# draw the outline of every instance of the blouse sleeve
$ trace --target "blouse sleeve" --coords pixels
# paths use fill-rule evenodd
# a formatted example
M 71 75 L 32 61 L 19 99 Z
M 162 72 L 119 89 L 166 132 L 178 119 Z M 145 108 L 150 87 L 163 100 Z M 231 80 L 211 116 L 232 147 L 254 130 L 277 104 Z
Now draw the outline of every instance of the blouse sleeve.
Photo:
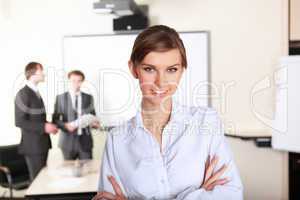
M 115 161 L 115 157 L 113 145 L 113 134 L 114 133 L 110 132 L 107 134 L 107 138 L 104 151 L 103 153 L 101 166 L 100 173 L 99 183 L 98 187 L 98 191 L 104 191 L 109 192 L 115 194 L 115 193 L 111 184 L 109 180 L 108 181 L 108 176 L 113 176 L 120 186 L 125 196 L 126 194 L 124 188 L 120 180 L 120 178 L 116 169 Z
M 225 164 L 227 165 L 227 169 L 221 178 L 228 178 L 229 182 L 226 184 L 221 186 L 217 186 L 211 191 L 206 191 L 205 189 L 198 187 L 192 187 L 186 188 L 182 193 L 178 194 L 176 200 L 214 200 L 218 199 L 229 200 L 243 200 L 243 189 L 241 181 L 239 176 L 238 171 L 233 159 L 233 156 L 227 143 L 224 136 L 224 132 L 223 125 L 216 111 L 212 109 L 207 109 L 203 122 L 204 128 L 203 134 L 210 134 L 209 151 L 210 159 L 215 155 L 220 159 L 215 169 L 216 172 L 219 169 Z

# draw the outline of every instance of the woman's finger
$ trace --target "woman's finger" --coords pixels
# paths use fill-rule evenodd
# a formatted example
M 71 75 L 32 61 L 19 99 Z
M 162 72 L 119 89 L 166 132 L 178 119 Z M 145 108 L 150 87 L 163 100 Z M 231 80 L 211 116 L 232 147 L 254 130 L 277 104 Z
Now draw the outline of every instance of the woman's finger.
M 210 156 L 209 154 L 205 163 L 205 173 L 207 171 L 208 167 L 210 164 Z
M 224 185 L 228 183 L 229 181 L 229 179 L 227 178 L 223 178 L 225 179 L 220 179 L 216 181 L 213 183 L 215 186 L 218 185 Z
M 104 191 L 100 193 L 99 196 L 97 195 L 99 200 L 101 199 L 102 200 L 102 199 L 111 200 L 115 200 L 116 198 L 117 197 L 113 194 L 109 192 Z
M 201 184 L 200 185 L 202 184 L 202 186 L 205 182 L 207 178 L 207 174 L 206 176 L 208 168 L 210 164 L 210 156 L 209 154 L 205 163 L 205 165 L 204 176 Z
M 207 187 L 208 192 L 209 191 L 213 190 L 215 186 L 219 185 L 223 185 L 229 182 L 230 181 L 226 178 L 222 178 L 224 179 L 219 179 L 214 182 L 208 186 Z
M 98 192 L 96 196 L 94 196 L 92 200 L 101 200 L 105 199 L 112 200 L 116 199 L 115 195 L 114 195 L 111 193 L 104 191 L 102 192 Z
M 224 164 L 219 170 L 215 173 L 207 180 L 206 184 L 209 185 L 216 181 L 217 180 L 223 175 L 227 168 L 227 165 Z
M 123 193 L 119 185 L 113 176 L 108 176 L 108 178 L 110 182 L 111 183 L 116 195 L 123 196 Z
M 215 157 L 214 155 L 208 167 L 205 175 L 205 179 L 204 182 L 205 182 L 212 176 L 214 169 L 217 164 L 219 159 L 218 158 L 215 154 Z
M 102 198 L 100 197 L 102 194 L 102 192 L 98 192 L 92 199 L 93 200 L 100 200 Z

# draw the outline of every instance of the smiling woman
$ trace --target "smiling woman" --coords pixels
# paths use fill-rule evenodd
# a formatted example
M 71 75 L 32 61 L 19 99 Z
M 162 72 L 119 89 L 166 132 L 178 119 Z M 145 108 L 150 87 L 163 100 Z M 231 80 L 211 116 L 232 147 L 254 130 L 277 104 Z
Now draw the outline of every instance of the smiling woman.
M 129 63 L 129 67 L 132 74 L 139 82 L 143 97 L 140 108 L 135 117 L 124 124 L 112 130 L 108 136 L 102 162 L 99 184 L 99 192 L 93 199 L 114 199 L 118 200 L 133 199 L 174 199 L 178 200 L 197 199 L 219 199 L 238 200 L 243 199 L 242 186 L 239 176 L 230 151 L 224 138 L 223 127 L 217 112 L 211 108 L 205 107 L 189 107 L 180 105 L 174 101 L 172 97 L 187 66 L 184 46 L 177 32 L 173 29 L 162 25 L 149 27 L 139 35 L 135 41 Z
M 178 49 L 174 49 L 164 52 L 151 52 L 147 54 L 141 63 L 136 67 L 131 60 L 129 63 L 130 69 L 135 78 L 138 78 L 143 97 L 145 99 L 144 103 L 150 103 L 154 106 L 155 105 L 160 105 L 163 99 L 170 101 L 170 97 L 174 94 L 179 84 L 180 79 L 184 69 L 181 63 L 181 59 L 180 54 Z

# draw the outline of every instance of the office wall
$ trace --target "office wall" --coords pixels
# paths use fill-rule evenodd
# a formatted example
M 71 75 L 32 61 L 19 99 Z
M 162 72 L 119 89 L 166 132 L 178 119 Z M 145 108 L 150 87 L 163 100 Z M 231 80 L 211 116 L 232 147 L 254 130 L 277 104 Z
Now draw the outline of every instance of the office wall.
M 271 87 L 258 95 L 254 98 L 255 111 L 250 103 L 251 91 L 255 84 L 267 76 L 272 77 L 279 56 L 285 54 L 287 45 L 285 26 L 287 0 L 239 0 L 218 1 L 214 0 L 162 0 L 146 0 L 137 2 L 149 4 L 152 24 L 162 23 L 172 26 L 178 30 L 211 30 L 211 74 L 215 93 L 213 104 L 221 113 L 227 128 L 233 133 L 246 133 L 262 134 L 270 133 L 270 128 L 257 118 L 253 113 L 258 112 L 270 119 L 273 114 L 274 92 Z M 6 115 L 1 117 L 2 130 L 0 136 L 0 142 L 17 140 L 18 131 L 13 124 L 13 97 L 17 87 L 14 84 L 28 61 L 35 60 L 42 62 L 46 66 L 52 70 L 61 68 L 61 40 L 63 35 L 74 34 L 110 33 L 112 29 L 111 16 L 96 15 L 91 11 L 93 0 L 2 0 L 0 7 L 0 55 L 6 55 L 0 59 L 1 70 L 4 66 L 8 67 L 2 74 L 0 90 L 4 93 L 1 102 L 1 111 Z M 250 142 L 229 139 L 233 151 L 244 183 L 246 199 L 267 199 L 278 200 L 287 199 L 287 157 L 285 153 L 274 151 L 270 149 L 258 149 Z M 52 113 L 53 99 L 44 91 L 43 95 L 48 103 L 47 112 Z M 100 154 L 103 142 L 96 139 L 96 158 Z M 51 138 L 56 143 L 57 135 Z M 104 137 L 97 134 L 95 138 Z M 46 88 L 46 82 L 41 88 Z
M 300 17 L 300 1 L 298 0 L 290 0 L 290 39 L 293 40 L 300 40 L 300 25 L 299 21 Z

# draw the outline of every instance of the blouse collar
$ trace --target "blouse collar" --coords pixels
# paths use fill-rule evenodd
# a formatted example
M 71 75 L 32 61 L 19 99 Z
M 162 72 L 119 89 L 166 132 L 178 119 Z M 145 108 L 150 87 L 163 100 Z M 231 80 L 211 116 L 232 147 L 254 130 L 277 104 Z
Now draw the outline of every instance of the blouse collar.
M 190 115 L 187 109 L 188 109 L 188 107 L 180 105 L 173 97 L 172 102 L 172 107 L 170 119 L 168 123 L 188 123 L 190 118 L 189 119 Z M 139 128 L 144 128 L 143 120 L 141 110 L 141 106 L 140 108 L 137 112 L 136 116 L 134 118 L 133 124 L 136 128 L 141 127 Z

